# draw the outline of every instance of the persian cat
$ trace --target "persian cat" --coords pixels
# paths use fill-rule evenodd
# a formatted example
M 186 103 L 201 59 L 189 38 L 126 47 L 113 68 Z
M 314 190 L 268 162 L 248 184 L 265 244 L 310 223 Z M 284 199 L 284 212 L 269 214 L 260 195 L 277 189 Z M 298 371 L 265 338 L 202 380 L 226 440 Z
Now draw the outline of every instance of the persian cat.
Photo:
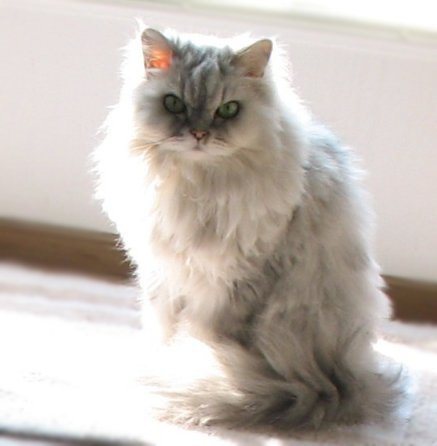
M 215 369 L 199 373 L 201 363 L 175 352 L 174 377 L 184 367 L 191 366 L 194 374 L 185 385 L 167 378 L 168 368 L 161 366 L 162 375 L 155 376 L 165 403 L 161 408 L 166 419 L 192 423 L 243 427 L 269 425 L 282 429 L 322 426 L 329 422 L 354 423 L 382 418 L 397 404 L 397 375 L 388 371 L 371 346 L 380 322 L 389 316 L 389 302 L 381 290 L 383 284 L 370 249 L 371 214 L 350 152 L 328 131 L 314 121 L 291 88 L 286 61 L 277 46 L 269 38 L 253 42 L 246 36 L 229 40 L 145 29 L 129 48 L 123 71 L 124 82 L 119 103 L 106 119 L 106 137 L 95 153 L 99 181 L 97 194 L 135 265 L 143 296 L 144 330 L 152 337 L 160 336 L 162 345 L 173 345 L 182 335 L 202 343 L 215 360 Z

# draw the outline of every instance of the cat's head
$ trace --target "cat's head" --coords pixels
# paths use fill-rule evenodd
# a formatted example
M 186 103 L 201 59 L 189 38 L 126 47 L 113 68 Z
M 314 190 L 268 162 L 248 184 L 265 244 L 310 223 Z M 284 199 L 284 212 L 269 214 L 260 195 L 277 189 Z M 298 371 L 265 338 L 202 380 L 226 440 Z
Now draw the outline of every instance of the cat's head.
M 148 28 L 141 33 L 143 60 L 143 79 L 135 90 L 135 120 L 139 138 L 139 149 L 147 151 L 153 151 L 191 160 L 208 160 L 231 156 L 238 151 L 256 150 L 268 144 L 270 131 L 274 131 L 271 124 L 274 112 L 273 101 L 267 71 L 273 43 L 268 39 L 260 40 L 242 48 L 234 49 L 227 45 L 209 45 L 195 44 L 192 39 L 182 40 L 178 37 L 168 37 L 153 29 Z

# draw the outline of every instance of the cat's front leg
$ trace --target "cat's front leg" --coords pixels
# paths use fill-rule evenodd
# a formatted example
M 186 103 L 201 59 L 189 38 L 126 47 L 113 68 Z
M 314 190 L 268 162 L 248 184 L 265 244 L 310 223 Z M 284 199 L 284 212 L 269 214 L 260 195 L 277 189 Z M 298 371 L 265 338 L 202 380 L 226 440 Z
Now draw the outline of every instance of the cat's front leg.
M 153 295 L 145 297 L 142 306 L 142 328 L 149 341 L 166 344 L 175 336 L 179 324 L 180 314 L 183 307 L 182 298 L 170 299 L 167 293 L 161 291 Z

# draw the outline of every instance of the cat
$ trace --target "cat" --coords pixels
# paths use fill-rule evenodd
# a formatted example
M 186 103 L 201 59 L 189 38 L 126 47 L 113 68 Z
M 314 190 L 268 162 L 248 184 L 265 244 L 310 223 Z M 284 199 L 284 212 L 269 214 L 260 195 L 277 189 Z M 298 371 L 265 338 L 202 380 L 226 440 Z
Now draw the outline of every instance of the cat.
M 230 39 L 193 35 L 180 35 L 147 28 L 131 43 L 123 70 L 124 83 L 119 102 L 106 120 L 105 138 L 94 154 L 98 179 L 97 195 L 117 229 L 133 263 L 144 297 L 144 329 L 152 336 L 159 334 L 162 345 L 170 344 L 182 334 L 202 343 L 216 360 L 216 372 L 192 380 L 185 388 L 157 375 L 165 402 L 164 419 L 195 424 L 214 424 L 230 427 L 273 426 L 278 429 L 317 428 L 332 423 L 356 423 L 384 418 L 395 408 L 399 399 L 399 373 L 377 355 L 372 346 L 380 323 L 390 316 L 390 307 L 371 248 L 372 214 L 360 182 L 361 176 L 351 151 L 324 127 L 316 123 L 291 86 L 287 62 L 277 44 L 270 39 L 252 40 L 247 35 Z M 175 368 L 192 361 L 184 357 Z

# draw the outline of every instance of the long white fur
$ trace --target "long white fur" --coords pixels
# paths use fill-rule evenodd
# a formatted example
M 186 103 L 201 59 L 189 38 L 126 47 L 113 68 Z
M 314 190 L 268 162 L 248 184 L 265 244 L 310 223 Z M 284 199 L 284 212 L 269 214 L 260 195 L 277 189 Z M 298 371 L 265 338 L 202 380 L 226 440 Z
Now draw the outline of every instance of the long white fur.
M 380 289 L 383 285 L 371 251 L 371 213 L 349 150 L 340 145 L 331 134 L 315 124 L 292 90 L 282 54 L 276 46 L 263 80 L 271 95 L 270 103 L 259 102 L 261 114 L 240 131 L 227 156 L 215 156 L 227 147 L 211 147 L 211 159 L 199 160 L 159 150 L 159 132 L 142 126 L 144 93 L 147 89 L 139 37 L 130 46 L 123 73 L 124 83 L 119 103 L 110 114 L 106 124 L 106 137 L 95 153 L 99 181 L 97 194 L 137 268 L 139 282 L 144 292 L 144 317 L 146 330 L 155 321 L 161 330 L 164 341 L 175 339 L 181 331 L 204 343 L 215 360 L 215 371 L 193 379 L 183 386 L 161 373 L 161 391 L 165 398 L 165 417 L 173 420 L 204 424 L 215 423 L 231 426 L 272 425 L 285 429 L 295 426 L 318 426 L 326 422 L 357 422 L 384 417 L 397 402 L 396 374 L 387 370 L 371 348 L 379 323 L 390 315 L 388 301 Z M 230 47 L 237 51 L 253 41 L 248 36 L 227 40 L 195 36 L 177 36 L 198 46 Z M 178 355 L 173 363 L 186 366 Z

